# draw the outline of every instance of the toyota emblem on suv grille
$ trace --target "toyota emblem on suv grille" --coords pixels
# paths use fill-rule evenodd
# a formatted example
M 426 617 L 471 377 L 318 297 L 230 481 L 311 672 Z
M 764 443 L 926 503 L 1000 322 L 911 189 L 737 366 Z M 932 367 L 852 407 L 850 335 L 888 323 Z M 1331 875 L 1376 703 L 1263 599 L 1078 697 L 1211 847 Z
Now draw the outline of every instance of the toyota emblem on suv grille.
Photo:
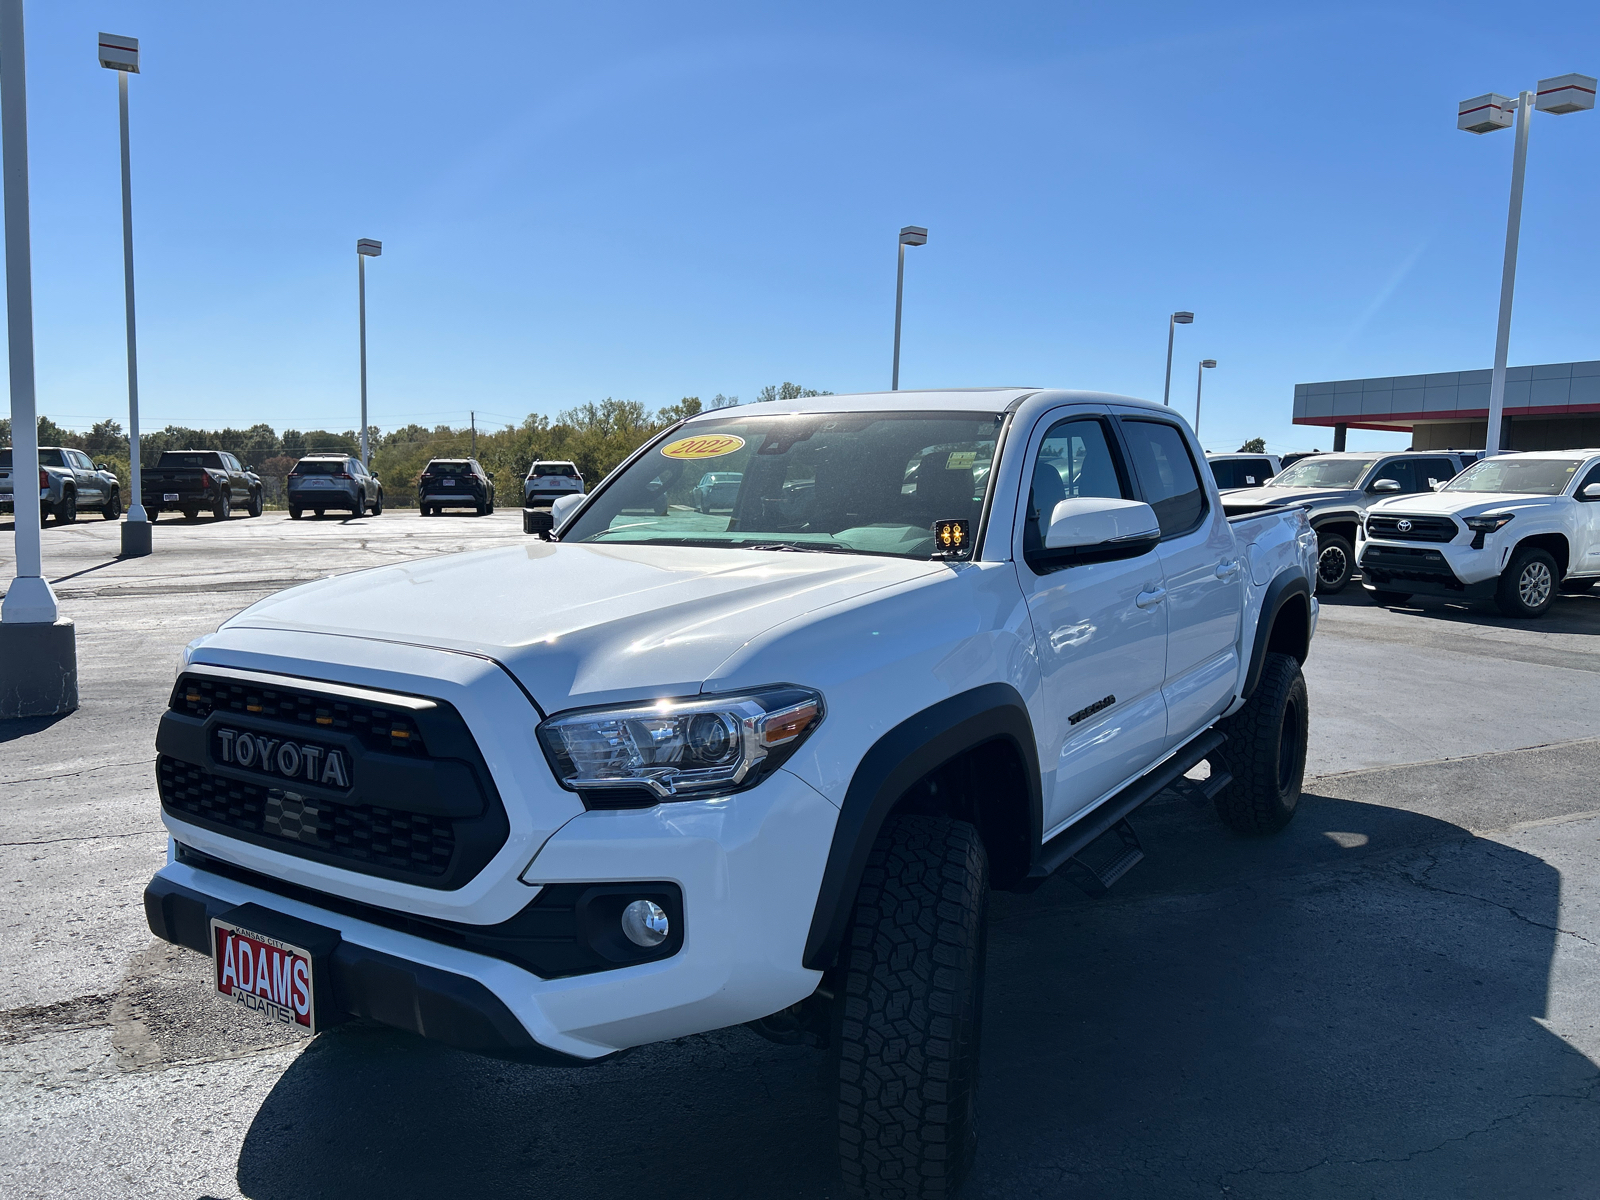
M 1408 519 L 1399 519 L 1396 524 L 1396 530 L 1402 533 L 1410 532 L 1412 528 L 1412 522 Z

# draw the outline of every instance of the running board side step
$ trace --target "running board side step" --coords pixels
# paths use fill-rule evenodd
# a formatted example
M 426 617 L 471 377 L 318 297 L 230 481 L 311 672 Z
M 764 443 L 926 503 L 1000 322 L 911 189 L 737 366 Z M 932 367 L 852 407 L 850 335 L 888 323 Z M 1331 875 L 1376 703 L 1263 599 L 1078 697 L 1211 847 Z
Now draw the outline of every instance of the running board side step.
M 1225 742 L 1227 736 L 1215 727 L 1187 744 L 1149 773 L 1136 780 L 1081 820 L 1063 831 L 1040 848 L 1032 868 L 1015 890 L 1026 892 L 1031 891 L 1103 835 L 1125 824 L 1128 815 L 1181 778 Z M 1098 869 L 1088 863 L 1082 863 L 1091 876 L 1102 881 L 1107 871 L 1118 868 L 1104 887 L 1108 886 L 1144 857 L 1130 824 L 1123 838 L 1125 851 Z M 1231 781 L 1231 775 L 1217 776 L 1214 795 Z M 1210 789 L 1214 781 L 1209 779 L 1203 784 L 1193 784 L 1196 789 Z

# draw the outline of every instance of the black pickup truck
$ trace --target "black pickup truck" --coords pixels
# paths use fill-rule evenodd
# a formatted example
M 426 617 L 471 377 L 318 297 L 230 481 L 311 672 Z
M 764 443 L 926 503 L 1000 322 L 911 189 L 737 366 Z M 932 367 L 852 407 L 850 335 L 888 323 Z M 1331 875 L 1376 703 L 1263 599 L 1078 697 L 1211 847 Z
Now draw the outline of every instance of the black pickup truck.
M 141 482 L 142 503 L 150 520 L 155 521 L 161 511 L 181 511 L 188 520 L 197 518 L 201 510 L 208 510 L 217 520 L 229 518 L 235 505 L 242 505 L 251 517 L 260 516 L 263 506 L 262 484 L 258 475 L 245 469 L 232 454 L 215 451 L 165 451 L 154 467 L 144 470 Z

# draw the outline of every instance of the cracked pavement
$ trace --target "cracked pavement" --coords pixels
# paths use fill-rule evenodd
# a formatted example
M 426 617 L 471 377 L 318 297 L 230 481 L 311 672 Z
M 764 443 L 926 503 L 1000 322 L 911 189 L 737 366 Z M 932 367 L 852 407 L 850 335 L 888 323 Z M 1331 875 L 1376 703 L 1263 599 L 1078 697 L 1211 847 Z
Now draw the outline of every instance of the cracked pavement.
M 1090 901 L 1060 876 L 1032 895 L 994 897 L 978 1158 L 966 1198 L 1590 1197 L 1600 1192 L 1600 703 L 1600 596 L 1562 597 L 1547 621 L 1525 625 L 1445 605 L 1382 611 L 1354 593 L 1326 605 L 1307 675 L 1312 707 L 1311 779 L 1302 811 L 1285 835 L 1256 842 L 1232 837 L 1204 810 L 1164 795 L 1134 817 L 1149 856 L 1104 899 Z M 260 520 L 158 524 L 153 558 L 116 562 L 116 525 L 98 520 L 44 532 L 46 561 L 78 626 L 83 709 L 63 719 L 0 724 L 0 1194 L 234 1198 L 495 1195 L 535 1197 L 838 1197 L 825 1056 L 731 1029 L 649 1047 L 585 1071 L 554 1071 L 470 1057 L 357 1022 L 307 1041 L 239 1021 L 207 995 L 207 960 L 153 940 L 143 922 L 141 889 L 164 859 L 150 748 L 179 647 L 282 583 L 414 555 L 521 540 L 516 514 L 433 520 L 397 511 L 367 522 Z M 7 522 L 0 522 L 0 580 L 9 576 Z

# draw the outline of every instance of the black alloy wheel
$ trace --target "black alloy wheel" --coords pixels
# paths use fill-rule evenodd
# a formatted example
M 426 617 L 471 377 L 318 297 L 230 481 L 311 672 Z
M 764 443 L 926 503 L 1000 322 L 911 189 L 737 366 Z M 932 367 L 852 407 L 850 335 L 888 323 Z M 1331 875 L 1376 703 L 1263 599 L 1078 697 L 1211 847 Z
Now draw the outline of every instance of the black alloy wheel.
M 1255 690 L 1244 706 L 1220 725 L 1228 740 L 1208 757 L 1214 772 L 1227 771 L 1234 777 L 1213 802 L 1221 821 L 1235 832 L 1248 835 L 1273 834 L 1287 825 L 1294 815 L 1302 789 L 1309 730 L 1307 692 L 1299 662 L 1290 654 L 1268 653 Z
M 1336 594 L 1344 589 L 1352 575 L 1354 563 L 1354 550 L 1348 539 L 1336 534 L 1319 535 L 1316 590 L 1320 594 Z
M 121 514 L 121 499 L 119 490 L 114 488 L 109 493 L 107 499 L 102 507 L 102 517 L 107 520 L 117 520 Z

